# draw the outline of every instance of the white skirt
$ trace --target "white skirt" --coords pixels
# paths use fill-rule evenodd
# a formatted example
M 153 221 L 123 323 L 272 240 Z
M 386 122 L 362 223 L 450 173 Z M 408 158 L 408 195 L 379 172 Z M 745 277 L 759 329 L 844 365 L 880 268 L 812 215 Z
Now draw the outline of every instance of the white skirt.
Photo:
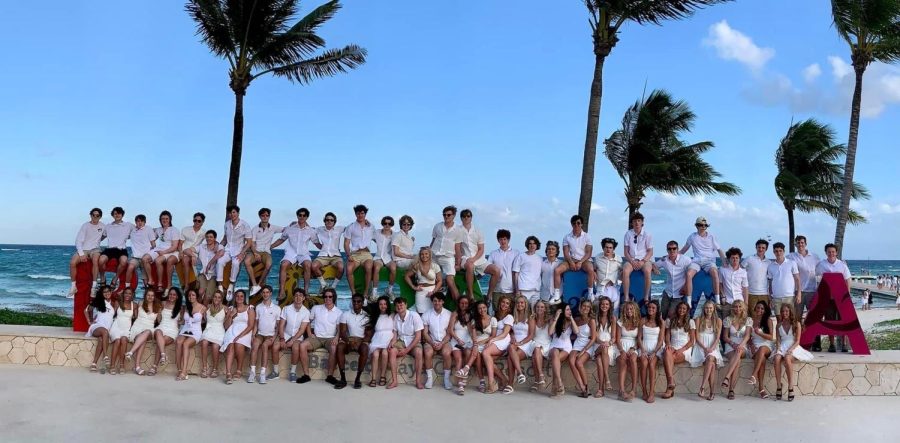
M 703 365 L 706 360 L 707 355 L 699 344 L 695 344 L 692 351 L 690 363 L 691 367 L 699 367 Z M 699 333 L 697 336 L 697 340 L 705 346 L 708 347 L 715 341 L 715 334 L 711 333 Z M 718 367 L 724 366 L 724 360 L 717 346 L 709 355 L 714 357 Z

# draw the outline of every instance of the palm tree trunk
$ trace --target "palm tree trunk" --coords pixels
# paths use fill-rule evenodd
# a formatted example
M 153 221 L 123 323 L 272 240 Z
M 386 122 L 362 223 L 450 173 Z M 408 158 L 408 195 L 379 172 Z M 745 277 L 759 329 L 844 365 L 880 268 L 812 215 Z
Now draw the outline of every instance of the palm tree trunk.
M 242 156 L 242 149 L 243 127 L 244 122 L 243 115 L 243 105 L 244 91 L 235 92 L 235 109 L 233 127 L 232 151 L 229 176 L 226 205 L 229 206 L 237 204 L 241 162 Z
M 795 228 L 794 211 L 788 208 L 787 211 L 789 230 L 789 235 L 788 239 L 789 247 L 789 252 L 791 253 L 795 252 L 795 240 L 794 242 L 795 234 Z
M 861 97 L 863 82 L 863 76 L 866 68 L 866 64 L 854 62 L 855 80 L 855 84 L 852 102 L 848 144 L 844 172 L 844 185 L 842 191 L 840 212 L 837 221 L 835 237 L 835 244 L 837 247 L 838 258 L 842 256 L 845 231 L 849 216 L 849 206 L 851 198 L 852 186 L 848 185 L 853 183 L 858 137 L 861 102 Z
M 592 201 L 594 177 L 595 168 L 602 94 L 602 72 L 606 55 L 595 54 L 595 67 L 591 87 L 584 152 L 578 214 L 583 218 L 583 227 L 586 231 L 589 225 L 590 213 Z

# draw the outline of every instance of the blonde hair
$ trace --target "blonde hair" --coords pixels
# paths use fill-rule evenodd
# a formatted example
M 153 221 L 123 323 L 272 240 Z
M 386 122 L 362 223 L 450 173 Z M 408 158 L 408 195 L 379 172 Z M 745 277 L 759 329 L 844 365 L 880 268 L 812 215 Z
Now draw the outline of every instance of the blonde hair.
M 515 322 L 520 323 L 526 322 L 532 317 L 531 306 L 526 297 L 520 295 L 516 298 L 512 308 L 512 314 L 514 318 Z M 520 318 L 518 309 L 516 307 L 521 299 L 525 301 L 525 309 L 524 318 Z
M 731 324 L 737 329 L 741 328 L 745 324 L 748 317 L 747 309 L 745 303 L 741 300 L 735 300 L 732 306 Z M 740 317 L 739 317 L 734 314 L 738 311 L 737 307 L 744 307 L 743 312 Z
M 547 302 L 543 300 L 539 300 L 535 305 L 532 315 L 536 323 L 536 326 L 541 327 L 546 327 L 550 323 L 550 318 L 549 306 Z M 538 319 L 537 308 L 538 305 L 543 305 L 544 307 L 543 319 Z M 544 324 L 543 326 L 539 326 L 540 320 L 543 320 Z
M 621 308 L 621 316 L 619 320 L 621 321 L 623 326 L 627 329 L 634 329 L 638 327 L 640 323 L 641 319 L 640 314 L 640 310 L 637 304 L 632 301 L 628 301 L 623 304 Z M 629 319 L 628 310 L 629 305 L 633 308 L 631 317 Z
M 715 328 L 717 318 L 715 308 L 715 302 L 709 300 L 704 303 L 699 317 L 698 318 L 698 323 L 697 328 L 698 330 L 706 328 Z M 706 307 L 709 305 L 713 305 L 713 310 L 712 315 L 708 317 L 706 314 Z M 709 322 L 712 321 L 712 324 Z

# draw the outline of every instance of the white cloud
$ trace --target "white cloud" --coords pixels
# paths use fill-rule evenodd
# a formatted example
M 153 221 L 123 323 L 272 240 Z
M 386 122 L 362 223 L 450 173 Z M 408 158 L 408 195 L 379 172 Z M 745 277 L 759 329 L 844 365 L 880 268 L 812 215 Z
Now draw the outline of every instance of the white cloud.
M 839 80 L 850 75 L 853 71 L 851 66 L 839 57 L 835 56 L 829 56 L 828 59 L 830 66 L 831 64 L 833 77 Z
M 891 205 L 886 203 L 882 203 L 878 205 L 879 212 L 886 214 L 900 214 L 900 204 L 895 205 Z
M 818 63 L 814 63 L 804 68 L 803 72 L 803 76 L 806 82 L 812 82 L 820 76 L 822 72 L 821 68 Z
M 771 48 L 762 48 L 756 45 L 751 38 L 737 30 L 730 27 L 727 21 L 723 20 L 710 26 L 708 35 L 703 41 L 703 45 L 714 47 L 718 56 L 725 60 L 735 60 L 756 71 L 760 71 L 775 54 L 775 50 Z

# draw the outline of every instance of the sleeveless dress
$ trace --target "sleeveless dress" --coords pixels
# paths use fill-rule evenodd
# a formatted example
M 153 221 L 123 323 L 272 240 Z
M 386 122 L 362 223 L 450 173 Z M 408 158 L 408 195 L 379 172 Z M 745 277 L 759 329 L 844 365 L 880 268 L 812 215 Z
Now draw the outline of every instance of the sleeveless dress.
M 567 326 L 565 330 L 558 336 L 552 335 L 552 340 L 550 344 L 550 349 L 558 349 L 562 351 L 568 352 L 572 352 L 572 343 L 570 338 L 572 333 L 571 327 Z
M 129 334 L 129 341 L 134 342 L 138 335 L 146 331 L 150 331 L 151 335 L 154 330 L 154 327 L 158 314 L 151 311 L 150 313 L 145 312 L 143 308 L 139 306 L 138 309 L 138 317 L 132 325 Z
M 505 317 L 497 322 L 497 325 L 494 331 L 494 336 L 497 336 L 501 334 L 506 326 L 512 327 L 514 320 L 512 315 L 507 314 Z M 506 351 L 511 341 L 510 335 L 512 332 L 510 331 L 503 339 L 494 341 L 494 345 L 502 352 Z
M 661 328 L 659 326 L 655 327 L 650 327 L 645 324 L 640 327 L 642 328 L 641 355 L 645 355 L 649 356 L 655 349 L 660 340 L 660 332 Z M 665 344 L 656 352 L 656 356 L 660 356 L 664 353 Z
M 775 350 L 774 346 L 774 342 L 772 340 L 768 340 L 757 334 L 755 330 L 751 329 L 751 340 L 754 346 L 758 348 L 765 346 L 771 351 Z M 751 324 L 752 326 L 752 319 Z
M 440 267 L 432 261 L 429 270 L 424 275 L 421 271 L 421 269 L 417 269 L 415 273 L 418 284 L 422 286 L 422 290 L 415 293 L 415 306 L 416 310 L 420 315 L 432 309 L 432 300 L 426 295 L 433 290 L 436 284 L 437 275 L 440 271 Z M 416 268 L 420 268 L 420 266 L 416 264 Z
M 482 341 L 483 342 L 490 338 L 494 330 L 497 326 L 497 321 L 495 317 L 491 317 L 489 323 L 482 332 L 477 334 L 473 341 L 474 342 Z M 484 342 L 476 345 L 477 347 L 477 352 L 480 353 L 484 351 L 485 346 Z M 477 329 L 474 330 L 477 332 Z
M 510 332 L 515 339 L 518 349 L 525 353 L 526 357 L 532 355 L 534 347 L 534 343 L 533 340 L 529 340 L 529 342 L 524 344 L 520 344 L 528 335 L 529 324 L 528 321 L 522 322 L 515 321 L 512 325 L 511 332 Z
M 107 329 L 108 332 L 112 325 L 115 312 L 112 305 L 109 301 L 105 301 L 105 312 L 100 312 L 97 308 L 92 308 L 94 315 L 93 321 L 84 337 L 91 338 L 94 331 L 101 328 Z
M 727 326 L 729 329 L 731 340 L 738 343 L 742 342 L 744 338 L 752 329 L 753 320 L 748 317 L 743 325 L 737 328 L 735 326 L 732 322 L 732 316 L 726 319 Z M 725 343 L 724 347 L 726 355 L 734 350 L 730 343 Z M 744 353 L 744 358 L 750 357 L 748 351 Z
M 132 324 L 133 309 L 123 310 L 119 307 L 112 325 L 109 331 L 110 341 L 115 341 L 123 337 L 128 337 Z
M 235 343 L 242 345 L 246 348 L 251 348 L 251 333 L 246 334 L 239 339 L 235 341 L 235 338 L 248 326 L 249 310 L 255 308 L 251 305 L 243 312 L 238 312 L 235 316 L 230 326 L 224 335 L 222 344 L 220 348 L 220 352 L 225 352 L 230 344 Z
M 621 321 L 617 321 L 617 325 L 620 330 L 620 336 L 619 343 L 623 351 L 627 354 L 630 348 L 636 348 L 636 341 L 638 333 L 638 329 L 629 330 L 624 327 Z
M 786 356 L 788 351 L 795 341 L 795 338 L 793 334 L 793 328 L 789 326 L 786 332 L 782 325 L 777 326 L 780 338 L 779 349 L 771 356 L 779 355 L 783 357 Z M 813 355 L 808 351 L 800 346 L 798 346 L 790 353 L 796 360 L 807 362 L 813 360 Z
M 533 356 L 534 349 L 540 348 L 542 356 L 546 359 L 549 355 L 551 339 L 549 328 L 550 324 L 548 323 L 544 327 L 540 327 L 536 323 L 535 328 L 534 336 L 531 342 L 533 345 L 532 352 L 529 357 Z
M 172 318 L 172 309 L 164 308 L 161 312 L 161 320 L 159 326 L 154 330 L 160 330 L 167 337 L 174 339 L 177 337 L 179 330 L 176 318 Z
M 206 313 L 207 324 L 205 329 L 202 334 L 201 339 L 221 346 L 225 333 L 224 325 L 225 315 L 225 310 L 224 307 L 218 311 L 214 316 L 211 309 L 208 309 Z
M 451 339 L 450 344 L 452 348 L 472 349 L 473 344 L 469 332 L 467 325 L 461 323 L 457 318 L 454 324 L 454 335 L 460 339 L 462 343 L 458 342 L 455 338 Z
M 191 337 L 198 341 L 201 339 L 202 335 L 201 325 L 202 319 L 202 313 L 197 312 L 191 315 L 185 310 L 183 317 L 183 324 L 179 333 L 179 335 L 184 336 Z
M 589 322 L 585 322 L 585 323 L 579 326 L 575 342 L 572 346 L 572 350 L 579 352 L 585 349 L 590 341 L 591 336 L 591 332 Z M 587 351 L 588 356 L 593 356 L 593 346 Z
M 672 324 L 671 319 L 666 320 L 667 329 L 670 335 L 670 345 L 673 351 L 684 347 L 690 340 L 690 333 L 682 327 L 674 328 L 670 325 Z M 684 351 L 685 360 L 690 363 L 692 360 L 693 350 L 693 346 Z M 693 319 L 689 319 L 688 324 L 688 330 L 695 330 L 696 326 Z
M 390 315 L 380 314 L 374 328 L 374 333 L 369 348 L 369 353 L 371 354 L 376 350 L 387 349 L 394 332 L 394 323 Z
M 691 366 L 694 367 L 699 367 L 703 365 L 706 359 L 707 355 L 700 346 L 700 344 L 707 347 L 711 346 L 716 339 L 715 332 L 712 327 L 706 327 L 698 330 L 700 331 L 697 335 L 697 343 L 693 346 Z M 717 346 L 709 355 L 714 356 L 717 367 L 722 367 L 724 364 L 723 358 Z

